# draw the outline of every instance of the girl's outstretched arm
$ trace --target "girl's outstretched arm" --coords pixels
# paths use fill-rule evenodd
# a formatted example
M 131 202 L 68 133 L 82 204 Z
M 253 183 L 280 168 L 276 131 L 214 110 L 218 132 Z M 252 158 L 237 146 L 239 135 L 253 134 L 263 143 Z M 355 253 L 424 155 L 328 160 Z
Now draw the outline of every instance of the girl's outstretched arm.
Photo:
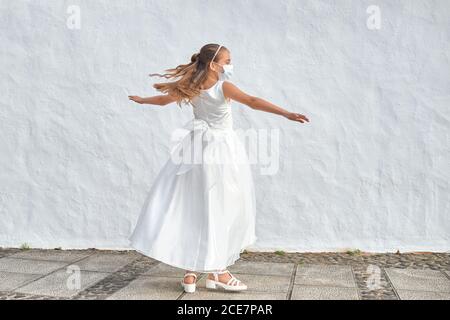
M 305 116 L 301 114 L 290 112 L 267 101 L 263 99 L 253 96 L 247 94 L 242 91 L 231 82 L 224 81 L 223 85 L 223 89 L 224 95 L 228 98 L 232 99 L 248 106 L 253 109 L 276 114 L 284 116 L 290 120 L 297 121 L 304 123 L 305 121 L 309 122 L 309 119 Z
M 176 98 L 172 96 L 168 95 L 156 95 L 158 96 L 146 97 L 132 96 L 128 96 L 130 101 L 131 100 L 140 104 L 150 104 L 163 106 L 176 101 Z

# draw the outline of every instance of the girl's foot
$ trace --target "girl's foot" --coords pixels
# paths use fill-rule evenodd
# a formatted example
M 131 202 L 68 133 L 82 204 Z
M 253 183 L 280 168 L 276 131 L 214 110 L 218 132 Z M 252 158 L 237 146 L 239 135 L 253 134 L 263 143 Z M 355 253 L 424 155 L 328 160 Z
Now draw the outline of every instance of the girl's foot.
M 246 290 L 247 286 L 231 274 L 227 269 L 223 271 L 215 272 L 209 274 L 206 280 L 206 287 L 212 289 L 216 289 L 218 286 L 226 290 L 239 291 Z
M 193 275 L 195 273 L 188 271 L 186 271 L 185 275 L 183 281 L 184 279 L 184 283 L 189 284 L 195 283 L 197 277 Z
M 196 286 L 197 275 L 195 273 L 187 271 L 184 276 L 182 282 L 181 280 L 181 284 L 185 292 L 191 293 L 195 292 Z

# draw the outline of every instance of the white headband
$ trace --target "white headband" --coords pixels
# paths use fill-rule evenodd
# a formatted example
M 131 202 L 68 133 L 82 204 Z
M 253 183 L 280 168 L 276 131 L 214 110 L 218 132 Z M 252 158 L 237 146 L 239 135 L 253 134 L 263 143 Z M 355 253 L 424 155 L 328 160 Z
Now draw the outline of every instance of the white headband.
M 219 45 L 219 47 L 213 57 L 211 61 L 212 62 L 213 62 L 216 56 L 220 49 L 221 49 L 222 45 Z

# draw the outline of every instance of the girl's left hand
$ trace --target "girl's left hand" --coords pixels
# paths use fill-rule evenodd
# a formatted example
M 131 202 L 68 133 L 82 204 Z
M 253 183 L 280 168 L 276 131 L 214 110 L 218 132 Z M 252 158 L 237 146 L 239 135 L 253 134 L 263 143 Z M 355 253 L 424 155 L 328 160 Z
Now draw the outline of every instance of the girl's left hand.
M 143 102 L 143 98 L 142 98 L 138 96 L 128 96 L 129 98 L 129 100 L 131 100 L 137 103 L 142 104 Z
M 306 121 L 309 122 L 309 119 L 305 116 L 301 114 L 295 113 L 290 112 L 284 116 L 290 120 L 295 121 L 297 121 L 303 123 Z

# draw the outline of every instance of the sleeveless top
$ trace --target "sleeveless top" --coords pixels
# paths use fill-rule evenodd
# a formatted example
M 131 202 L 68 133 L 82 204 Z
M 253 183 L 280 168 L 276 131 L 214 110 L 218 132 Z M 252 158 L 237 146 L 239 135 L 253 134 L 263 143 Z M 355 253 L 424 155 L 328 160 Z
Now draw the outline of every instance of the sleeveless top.
M 225 98 L 222 87 L 224 80 L 218 80 L 213 86 L 205 90 L 201 90 L 200 94 L 192 99 L 191 104 L 193 108 L 194 118 L 205 121 L 209 127 L 217 129 L 233 129 L 233 121 L 230 101 Z

